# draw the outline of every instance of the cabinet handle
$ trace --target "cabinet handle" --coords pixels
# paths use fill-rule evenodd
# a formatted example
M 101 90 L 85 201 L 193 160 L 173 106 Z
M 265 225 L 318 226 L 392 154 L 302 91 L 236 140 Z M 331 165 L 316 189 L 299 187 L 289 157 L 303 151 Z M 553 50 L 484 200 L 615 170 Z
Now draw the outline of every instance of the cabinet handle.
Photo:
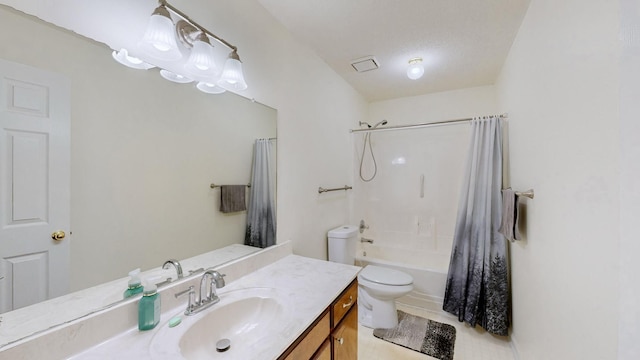
M 334 339 L 341 345 L 343 344 L 344 340 L 344 338 L 342 337 L 339 338 L 335 337 Z
M 353 297 L 351 296 L 349 296 L 349 303 L 345 303 L 342 305 L 344 309 L 345 308 L 351 306 L 353 303 Z

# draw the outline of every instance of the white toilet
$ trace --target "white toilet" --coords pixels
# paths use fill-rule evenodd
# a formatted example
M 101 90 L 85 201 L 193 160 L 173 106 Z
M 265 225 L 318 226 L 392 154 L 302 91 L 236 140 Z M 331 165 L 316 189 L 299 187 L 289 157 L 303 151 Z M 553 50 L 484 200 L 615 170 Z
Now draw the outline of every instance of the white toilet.
M 395 299 L 407 294 L 413 290 L 413 279 L 410 275 L 398 270 L 372 265 L 367 265 L 361 271 L 358 276 L 359 291 L 358 296 L 358 313 L 359 323 L 370 328 L 394 328 L 398 323 Z M 342 226 L 328 232 L 329 261 L 353 265 L 355 260 L 355 255 L 358 236 L 358 226 Z

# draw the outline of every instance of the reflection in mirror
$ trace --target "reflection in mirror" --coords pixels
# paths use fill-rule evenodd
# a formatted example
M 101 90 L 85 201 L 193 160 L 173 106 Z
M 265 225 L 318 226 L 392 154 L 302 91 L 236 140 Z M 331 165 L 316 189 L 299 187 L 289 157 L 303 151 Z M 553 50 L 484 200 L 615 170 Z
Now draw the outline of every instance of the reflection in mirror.
M 68 261 L 63 264 L 68 273 L 60 285 L 49 286 L 60 294 L 73 292 L 74 298 L 91 297 L 93 305 L 81 310 L 86 314 L 123 296 L 130 270 L 159 271 L 168 277 L 176 277 L 175 268 L 161 269 L 167 259 L 186 259 L 231 245 L 244 243 L 248 211 L 220 212 L 221 188 L 211 188 L 210 184 L 246 184 L 251 182 L 254 144 L 256 139 L 276 138 L 276 110 L 233 94 L 211 95 L 200 92 L 189 86 L 171 83 L 161 78 L 156 70 L 132 70 L 112 61 L 110 48 L 0 4 L 0 41 L 2 58 L 16 64 L 24 64 L 62 78 L 62 89 L 68 86 L 68 136 L 61 146 L 71 150 L 65 161 L 71 173 L 66 185 L 70 190 L 67 214 L 39 222 L 47 241 L 56 246 L 63 244 L 69 248 Z M 18 299 L 13 290 L 19 278 L 20 269 L 7 253 L 4 241 L 9 237 L 0 232 L 0 298 L 0 305 L 4 311 L 30 304 L 31 300 Z M 103 283 L 114 284 L 112 293 L 96 293 L 86 289 Z M 56 230 L 63 230 L 67 235 L 57 242 L 49 237 Z M 7 219 L 6 192 L 2 194 L 2 220 Z M 0 323 L 0 339 L 6 330 L 18 324 L 9 324 L 6 320 Z M 231 251 L 224 255 L 224 262 L 246 253 Z M 28 266 L 30 273 L 49 274 L 47 269 Z M 52 214 L 59 208 L 66 208 L 62 203 L 50 204 L 47 209 Z M 55 128 L 47 139 L 53 143 L 59 139 Z M 9 77 L 22 76 L 12 67 Z M 52 109 L 60 105 L 56 97 L 50 104 Z M 186 275 L 191 269 L 182 265 Z M 29 94 L 39 88 L 27 88 Z M 30 282 L 25 288 L 37 288 Z M 29 320 L 36 324 L 39 320 L 35 317 Z

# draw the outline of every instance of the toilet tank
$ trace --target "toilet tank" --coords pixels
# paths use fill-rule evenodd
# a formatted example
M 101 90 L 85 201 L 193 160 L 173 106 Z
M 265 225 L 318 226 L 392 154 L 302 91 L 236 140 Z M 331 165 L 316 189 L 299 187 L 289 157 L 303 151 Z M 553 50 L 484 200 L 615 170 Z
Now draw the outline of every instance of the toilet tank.
M 333 229 L 328 232 L 328 243 L 329 261 L 352 265 L 354 264 L 357 241 L 358 226 L 352 225 L 346 225 Z

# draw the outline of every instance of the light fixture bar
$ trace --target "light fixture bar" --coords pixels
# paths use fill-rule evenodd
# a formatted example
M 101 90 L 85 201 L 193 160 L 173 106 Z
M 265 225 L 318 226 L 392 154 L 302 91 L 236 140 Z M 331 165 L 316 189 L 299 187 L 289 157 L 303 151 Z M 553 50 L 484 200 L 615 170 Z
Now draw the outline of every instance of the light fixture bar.
M 170 4 L 165 0 L 158 0 L 159 4 L 167 8 L 182 18 L 190 23 L 201 31 L 234 51 L 237 51 L 237 47 L 231 44 L 230 43 L 214 34 L 190 18 L 185 14 Z

